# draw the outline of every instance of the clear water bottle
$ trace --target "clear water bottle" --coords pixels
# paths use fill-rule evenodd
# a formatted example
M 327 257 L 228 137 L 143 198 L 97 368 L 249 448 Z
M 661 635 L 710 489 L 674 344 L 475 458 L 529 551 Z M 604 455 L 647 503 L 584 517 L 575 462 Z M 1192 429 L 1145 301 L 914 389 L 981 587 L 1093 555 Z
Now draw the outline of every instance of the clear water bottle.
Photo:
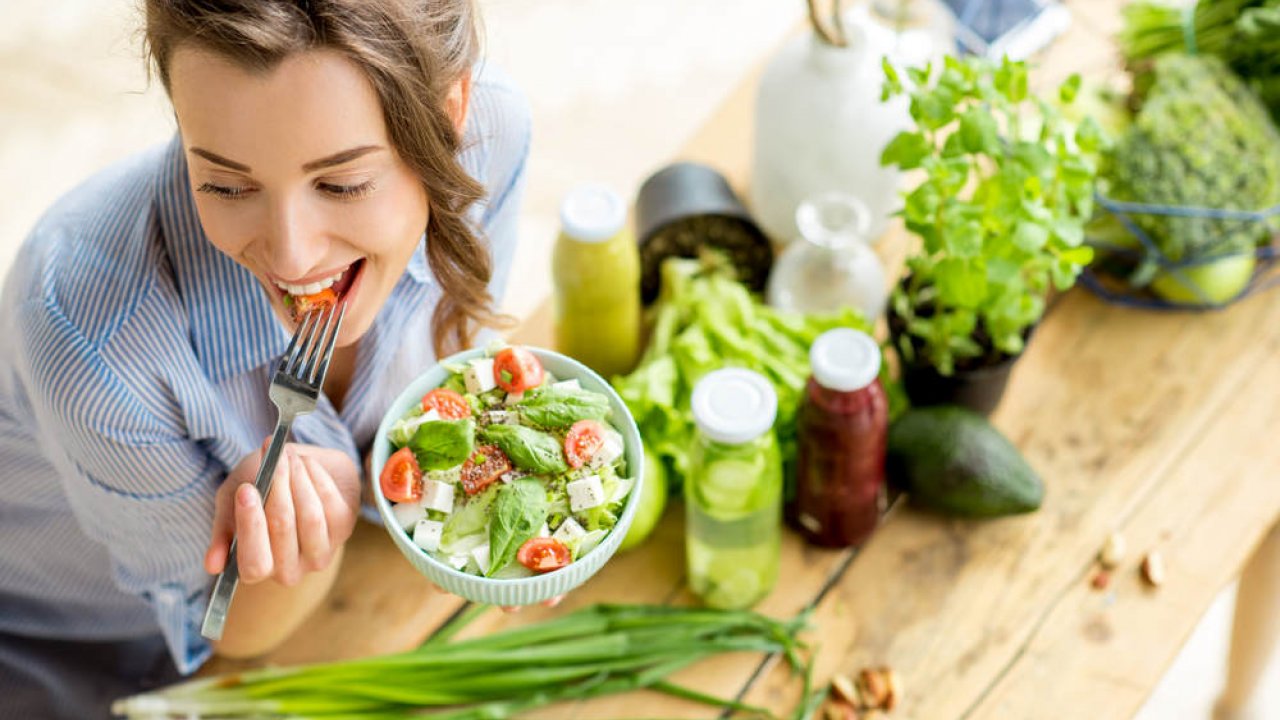
M 776 261 L 767 286 L 767 299 L 770 305 L 784 310 L 807 313 L 836 311 L 851 306 L 860 311 L 868 321 L 874 323 L 884 310 L 888 292 L 885 268 L 867 240 L 871 218 L 865 204 L 851 195 L 833 192 L 819 195 L 803 202 L 796 211 L 796 221 L 802 241 L 791 243 Z
M 777 580 L 780 556 L 782 512 L 782 474 L 780 454 L 772 427 L 776 417 L 777 399 L 774 389 L 762 375 L 739 367 L 710 372 L 697 383 L 692 398 L 692 409 L 698 432 L 691 452 L 689 473 L 685 480 L 687 564 L 690 587 L 708 606 L 726 609 L 749 608 L 768 594 Z

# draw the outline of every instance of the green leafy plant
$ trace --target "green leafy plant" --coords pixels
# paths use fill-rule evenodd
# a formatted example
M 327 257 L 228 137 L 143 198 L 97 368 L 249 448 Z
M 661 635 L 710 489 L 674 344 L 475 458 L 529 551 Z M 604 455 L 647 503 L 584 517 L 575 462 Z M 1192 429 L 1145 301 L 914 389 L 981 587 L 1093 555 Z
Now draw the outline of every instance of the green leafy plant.
M 893 292 L 890 309 L 900 327 L 896 344 L 905 361 L 931 365 L 946 376 L 960 367 L 979 367 L 1022 352 L 1027 331 L 1042 317 L 1049 288 L 1068 289 L 1093 253 L 1085 244 L 1083 227 L 1092 212 L 1096 157 L 1105 140 L 1099 125 L 1088 116 L 1076 126 L 1063 117 L 1062 109 L 1074 102 L 1081 80 L 1074 75 L 1059 88 L 1056 104 L 1029 93 L 1026 63 L 947 57 L 942 67 L 908 68 L 905 79 L 886 61 L 883 99 L 908 94 L 915 127 L 899 133 L 883 151 L 881 163 L 921 174 L 920 183 L 906 194 L 902 214 L 907 228 L 922 239 L 921 249 L 906 260 L 910 275 Z

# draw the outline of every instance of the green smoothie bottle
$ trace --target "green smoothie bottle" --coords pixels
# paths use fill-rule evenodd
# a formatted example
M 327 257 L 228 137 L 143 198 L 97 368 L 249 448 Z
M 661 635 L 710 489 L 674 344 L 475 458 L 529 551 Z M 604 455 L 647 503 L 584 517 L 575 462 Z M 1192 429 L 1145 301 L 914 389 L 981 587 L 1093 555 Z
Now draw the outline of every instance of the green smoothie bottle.
M 553 251 L 553 279 L 555 287 L 555 342 L 558 350 L 586 364 L 606 379 L 632 370 L 638 357 L 640 333 L 639 261 L 637 245 L 626 226 L 627 208 L 621 197 L 606 186 L 584 185 L 572 189 L 561 204 L 561 231 Z
M 776 417 L 777 399 L 772 385 L 758 373 L 738 367 L 710 372 L 695 385 L 691 407 L 698 430 L 690 458 L 690 470 L 685 481 L 687 566 L 690 587 L 708 606 L 725 609 L 749 608 L 767 595 L 776 582 L 780 557 L 782 480 L 780 455 L 772 427 Z

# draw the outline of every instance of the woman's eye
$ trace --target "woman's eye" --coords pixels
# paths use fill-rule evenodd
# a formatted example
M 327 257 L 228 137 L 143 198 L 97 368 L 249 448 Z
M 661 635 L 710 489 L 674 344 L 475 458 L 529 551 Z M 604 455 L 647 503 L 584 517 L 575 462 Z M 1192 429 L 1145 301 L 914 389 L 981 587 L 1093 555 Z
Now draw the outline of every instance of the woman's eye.
M 236 199 L 241 198 L 252 192 L 252 188 L 240 187 L 224 186 L 206 182 L 200 185 L 196 191 L 210 194 L 227 199 Z
M 345 185 L 325 182 L 317 183 L 316 187 L 321 191 L 333 197 L 341 199 L 356 199 L 367 195 L 373 190 L 374 186 L 373 180 L 353 185 Z

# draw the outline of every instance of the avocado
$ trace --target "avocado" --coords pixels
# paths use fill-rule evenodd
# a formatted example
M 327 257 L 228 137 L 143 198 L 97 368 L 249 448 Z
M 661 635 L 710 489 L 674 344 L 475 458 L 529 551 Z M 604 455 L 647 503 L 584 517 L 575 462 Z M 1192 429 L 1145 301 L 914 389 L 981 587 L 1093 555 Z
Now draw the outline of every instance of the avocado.
M 953 406 L 936 406 L 909 409 L 891 425 L 888 438 L 887 470 L 890 480 L 906 491 L 914 504 L 943 514 L 970 517 L 992 517 L 1034 511 L 1040 507 L 1044 493 L 1043 482 L 1014 446 L 982 416 L 964 408 Z

